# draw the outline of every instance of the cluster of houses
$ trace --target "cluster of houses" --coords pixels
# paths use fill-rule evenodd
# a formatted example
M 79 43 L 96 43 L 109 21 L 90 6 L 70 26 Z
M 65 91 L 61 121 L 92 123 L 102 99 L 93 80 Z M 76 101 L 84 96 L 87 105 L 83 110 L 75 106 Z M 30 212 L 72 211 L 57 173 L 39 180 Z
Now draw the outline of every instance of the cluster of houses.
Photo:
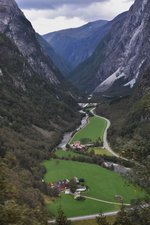
M 74 142 L 74 143 L 70 145 L 72 149 L 77 150 L 85 150 L 85 145 L 83 145 L 79 142 L 81 141 L 78 141 Z
M 68 187 L 69 185 L 69 180 L 67 179 L 63 179 L 65 180 L 58 180 L 57 182 L 53 183 L 48 183 L 48 186 L 52 188 L 57 188 L 58 191 L 61 192 L 65 191 Z
M 63 179 L 65 180 L 58 180 L 57 182 L 53 183 L 48 183 L 48 186 L 51 188 L 55 188 L 60 192 L 64 192 L 66 194 L 73 194 L 70 189 L 69 186 L 69 182 L 71 182 L 67 179 Z M 77 188 L 75 194 L 74 192 L 74 197 L 75 199 L 80 196 L 80 192 L 82 192 L 86 191 L 86 187 L 81 185 L 80 186 L 80 182 L 84 182 L 84 179 L 83 178 L 79 179 L 77 177 L 73 177 L 73 178 L 75 181 L 77 185 Z

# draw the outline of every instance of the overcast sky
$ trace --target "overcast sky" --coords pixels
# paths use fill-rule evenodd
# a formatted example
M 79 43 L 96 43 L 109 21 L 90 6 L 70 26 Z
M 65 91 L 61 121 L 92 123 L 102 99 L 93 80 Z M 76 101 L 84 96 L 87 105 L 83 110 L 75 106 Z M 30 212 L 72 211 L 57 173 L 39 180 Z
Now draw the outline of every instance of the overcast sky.
M 35 29 L 38 33 L 43 34 L 58 30 L 64 29 L 72 27 L 77 27 L 82 25 L 88 22 L 97 20 L 102 19 L 111 20 L 120 13 L 125 11 L 129 9 L 132 4 L 133 4 L 134 0 L 16 0 L 19 6 L 30 21 Z

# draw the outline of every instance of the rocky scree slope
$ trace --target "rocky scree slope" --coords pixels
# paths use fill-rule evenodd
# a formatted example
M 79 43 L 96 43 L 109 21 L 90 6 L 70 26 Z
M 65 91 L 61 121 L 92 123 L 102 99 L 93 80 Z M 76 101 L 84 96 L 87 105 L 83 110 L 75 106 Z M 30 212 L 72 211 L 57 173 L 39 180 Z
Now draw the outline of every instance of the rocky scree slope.
M 100 43 L 92 56 L 86 61 L 78 67 L 72 76 L 72 81 L 82 89 L 88 92 L 94 91 L 94 93 L 104 92 L 109 89 L 110 95 L 112 95 L 116 92 L 117 88 L 119 89 L 118 94 L 121 94 L 122 90 L 132 88 L 137 81 L 139 77 L 145 70 L 148 66 L 150 62 L 150 12 L 150 1 L 146 0 L 135 0 L 135 2 L 127 13 L 125 17 L 118 17 L 116 23 L 114 23 L 111 30 Z

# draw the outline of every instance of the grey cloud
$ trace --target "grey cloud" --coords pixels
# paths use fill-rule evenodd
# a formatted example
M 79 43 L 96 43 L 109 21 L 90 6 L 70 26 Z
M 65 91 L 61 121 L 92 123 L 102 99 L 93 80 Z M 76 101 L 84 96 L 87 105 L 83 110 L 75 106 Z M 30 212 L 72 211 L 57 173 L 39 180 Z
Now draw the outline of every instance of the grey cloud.
M 107 2 L 111 0 L 16 0 L 16 1 L 22 9 L 52 9 L 60 7 L 64 5 L 76 5 L 77 7 L 81 5 L 85 6 L 98 2 Z

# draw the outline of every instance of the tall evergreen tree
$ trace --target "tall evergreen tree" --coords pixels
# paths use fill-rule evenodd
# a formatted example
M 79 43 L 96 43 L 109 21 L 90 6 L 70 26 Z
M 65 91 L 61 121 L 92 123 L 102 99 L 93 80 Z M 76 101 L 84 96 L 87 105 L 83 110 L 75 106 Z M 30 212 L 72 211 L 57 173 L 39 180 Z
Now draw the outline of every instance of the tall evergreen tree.
M 58 216 L 57 214 L 55 225 L 71 225 L 71 221 L 68 221 L 66 216 L 64 214 L 63 210 L 60 208 L 58 212 Z

